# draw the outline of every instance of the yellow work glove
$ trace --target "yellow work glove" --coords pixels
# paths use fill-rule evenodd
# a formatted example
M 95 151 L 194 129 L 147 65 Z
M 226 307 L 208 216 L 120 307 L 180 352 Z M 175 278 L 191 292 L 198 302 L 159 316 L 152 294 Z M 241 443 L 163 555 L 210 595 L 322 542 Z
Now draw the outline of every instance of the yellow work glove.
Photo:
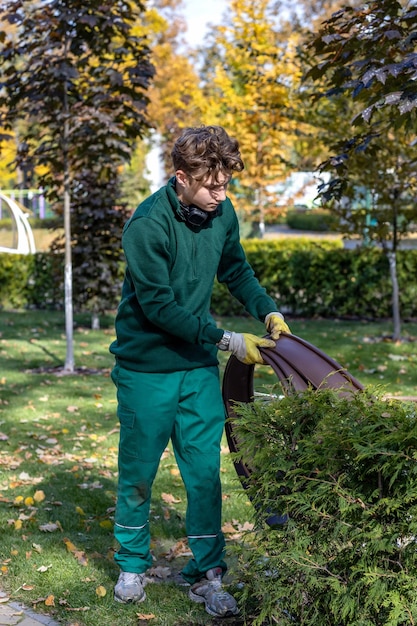
M 231 335 L 228 350 L 233 354 L 243 363 L 248 365 L 257 363 L 264 364 L 262 356 L 259 350 L 260 347 L 271 348 L 275 348 L 275 341 L 271 340 L 272 339 L 261 338 L 251 334 L 245 333 L 236 333 L 232 332 Z
M 291 334 L 291 332 L 288 326 L 285 322 L 282 314 L 278 312 L 270 312 L 265 318 L 265 324 L 266 328 L 273 340 L 278 340 L 281 332 L 285 332 Z

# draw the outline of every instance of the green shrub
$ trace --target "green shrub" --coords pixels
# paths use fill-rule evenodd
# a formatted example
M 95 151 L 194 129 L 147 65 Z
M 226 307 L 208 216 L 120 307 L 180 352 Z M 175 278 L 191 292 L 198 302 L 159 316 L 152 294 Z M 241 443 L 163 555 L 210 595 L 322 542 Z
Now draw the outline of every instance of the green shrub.
M 334 215 L 330 211 L 323 209 L 313 209 L 309 210 L 292 210 L 288 211 L 286 221 L 288 226 L 293 229 L 309 231 L 323 232 L 335 230 L 337 225 L 337 221 Z
M 319 626 L 394 626 L 415 624 L 417 616 L 417 426 L 416 405 L 395 400 L 386 401 L 378 391 L 338 394 L 335 390 L 309 390 L 266 403 L 255 402 L 236 406 L 235 433 L 246 464 L 253 468 L 248 484 L 248 492 L 253 502 L 256 520 L 253 541 L 238 549 L 245 566 L 240 574 L 243 580 L 242 599 L 251 615 L 256 615 L 254 626 L 269 624 Z M 288 522 L 280 526 L 270 527 L 265 522 L 272 513 L 286 514 Z
M 26 306 L 27 302 L 27 291 L 28 277 L 31 275 L 34 264 L 34 256 L 17 254 L 3 253 L 0 256 L 0 308 L 21 308 Z
M 30 226 L 31 224 L 32 229 L 54 229 L 63 228 L 63 217 L 55 216 L 43 218 L 35 217 L 31 217 L 29 220 Z

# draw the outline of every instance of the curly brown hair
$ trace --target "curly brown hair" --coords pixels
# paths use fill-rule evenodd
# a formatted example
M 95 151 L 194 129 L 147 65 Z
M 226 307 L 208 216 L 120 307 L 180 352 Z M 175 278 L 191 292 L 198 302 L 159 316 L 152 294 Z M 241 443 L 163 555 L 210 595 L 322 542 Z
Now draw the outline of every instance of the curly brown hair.
M 241 171 L 245 168 L 241 158 L 238 141 L 230 137 L 223 127 L 213 125 L 185 128 L 175 143 L 171 155 L 175 170 L 182 170 L 187 174 L 197 180 L 203 181 L 212 176 L 217 181 L 220 173 L 231 175 L 233 171 Z

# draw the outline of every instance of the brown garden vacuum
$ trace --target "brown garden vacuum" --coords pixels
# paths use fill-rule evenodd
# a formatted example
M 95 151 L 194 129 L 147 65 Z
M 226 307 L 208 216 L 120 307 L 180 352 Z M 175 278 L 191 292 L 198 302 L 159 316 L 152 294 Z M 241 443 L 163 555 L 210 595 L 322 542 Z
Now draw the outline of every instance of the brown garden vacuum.
M 275 348 L 260 348 L 265 363 L 271 367 L 283 391 L 302 391 L 308 388 L 326 388 L 340 389 L 342 393 L 354 392 L 363 389 L 363 385 L 351 375 L 337 362 L 313 345 L 293 334 L 281 333 Z M 242 363 L 235 357 L 231 356 L 228 361 L 224 372 L 222 393 L 228 419 L 226 423 L 226 434 L 230 452 L 239 452 L 239 443 L 234 433 L 235 423 L 238 418 L 233 408 L 235 403 L 246 403 L 253 402 L 255 398 L 254 385 L 254 365 L 246 365 Z M 235 469 L 244 486 L 251 473 L 250 466 L 250 459 L 244 459 L 234 462 Z M 285 523 L 286 516 L 272 515 L 268 522 L 272 525 Z

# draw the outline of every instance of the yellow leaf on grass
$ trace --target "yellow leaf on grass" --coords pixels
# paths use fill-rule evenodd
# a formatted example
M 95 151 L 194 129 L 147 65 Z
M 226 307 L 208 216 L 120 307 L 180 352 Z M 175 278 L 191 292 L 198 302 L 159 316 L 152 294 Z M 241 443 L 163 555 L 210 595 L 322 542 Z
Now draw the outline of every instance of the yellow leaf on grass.
M 17 496 L 14 500 L 14 504 L 17 505 L 18 505 L 22 504 L 24 500 L 23 496 Z
M 174 476 L 179 476 L 180 474 L 180 472 L 178 468 L 173 468 L 170 470 L 170 474 Z
M 19 519 L 14 521 L 14 526 L 15 530 L 19 530 L 21 529 L 23 524 L 21 520 L 20 521 Z
M 11 549 L 10 553 L 11 553 L 12 556 L 17 556 L 19 553 L 20 552 L 16 549 Z
M 75 545 L 67 538 L 63 538 L 65 539 L 63 540 L 69 552 L 75 552 L 77 549 Z
M 45 605 L 48 606 L 55 606 L 55 600 L 53 595 L 51 593 L 45 600 Z
M 152 614 L 145 614 L 137 613 L 136 615 L 139 620 L 148 621 L 155 618 L 155 615 L 151 613 Z
M 101 585 L 96 588 L 96 595 L 100 597 L 102 597 L 106 596 L 107 592 L 104 586 L 102 585 Z
M 34 495 L 33 497 L 34 501 L 38 503 L 42 502 L 45 498 L 46 497 L 44 492 L 42 491 L 44 490 L 37 490 Z
M 111 530 L 113 527 L 113 525 L 111 521 L 109 520 L 104 520 L 100 522 L 100 527 Z
M 34 499 L 30 496 L 28 497 L 26 497 L 24 501 L 25 506 L 33 506 L 34 504 Z
M 8 572 L 8 567 L 4 565 L 3 564 L 0 568 L 1 573 L 3 574 L 7 574 Z
M 81 507 L 77 506 L 76 507 L 76 512 L 80 515 L 86 516 L 85 515 L 85 513 Z

